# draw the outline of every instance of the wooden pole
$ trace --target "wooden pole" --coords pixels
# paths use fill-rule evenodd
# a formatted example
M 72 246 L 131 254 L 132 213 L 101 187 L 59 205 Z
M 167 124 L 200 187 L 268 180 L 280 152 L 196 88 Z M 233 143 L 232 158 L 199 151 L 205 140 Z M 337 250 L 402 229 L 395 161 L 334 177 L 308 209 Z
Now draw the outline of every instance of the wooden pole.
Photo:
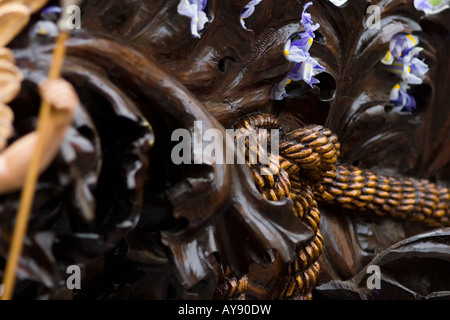
M 38 134 L 38 139 L 30 165 L 28 169 L 23 189 L 21 194 L 19 210 L 17 216 L 9 253 L 3 278 L 3 294 L 0 300 L 11 300 L 13 296 L 16 278 L 16 270 L 19 262 L 23 247 L 24 239 L 27 230 L 30 213 L 34 199 L 35 187 L 39 176 L 40 164 L 43 152 L 45 139 L 47 138 L 49 125 L 51 121 L 51 104 L 43 99 L 40 109 L 38 126 L 37 130 Z M 57 38 L 53 56 L 52 64 L 49 71 L 49 80 L 55 80 L 60 78 L 62 68 L 66 52 L 66 47 L 65 43 L 69 36 L 68 32 L 61 32 Z

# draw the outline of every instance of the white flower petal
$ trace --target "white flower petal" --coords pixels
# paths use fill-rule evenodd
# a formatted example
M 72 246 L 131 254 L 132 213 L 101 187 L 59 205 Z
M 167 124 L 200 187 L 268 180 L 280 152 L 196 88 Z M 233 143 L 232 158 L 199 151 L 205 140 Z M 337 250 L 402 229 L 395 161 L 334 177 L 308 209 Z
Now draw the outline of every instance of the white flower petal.
M 196 14 L 197 10 L 197 6 L 196 4 L 192 4 L 187 0 L 181 0 L 177 8 L 177 10 L 179 14 L 184 16 L 191 17 L 191 18 Z
M 204 25 L 209 21 L 205 12 L 201 11 L 199 11 L 198 14 L 198 20 L 197 25 L 198 31 L 200 31 L 204 29 Z
M 341 6 L 345 4 L 348 0 L 328 0 L 336 6 L 340 7 Z

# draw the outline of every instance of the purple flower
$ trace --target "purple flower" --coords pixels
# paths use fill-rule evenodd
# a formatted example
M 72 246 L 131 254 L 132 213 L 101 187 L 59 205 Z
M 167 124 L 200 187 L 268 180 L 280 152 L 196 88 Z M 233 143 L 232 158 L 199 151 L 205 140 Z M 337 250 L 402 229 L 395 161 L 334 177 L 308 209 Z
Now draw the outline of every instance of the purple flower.
M 295 64 L 294 68 L 290 72 L 288 75 L 288 78 L 294 81 L 300 81 L 302 80 L 307 83 L 311 88 L 313 84 L 320 83 L 314 76 L 324 71 L 326 69 L 318 63 L 315 59 L 310 56 L 308 52 L 306 52 L 301 62 Z
M 277 100 L 281 100 L 288 97 L 286 90 L 286 86 L 292 82 L 290 81 L 303 81 L 311 87 L 320 82 L 314 76 L 320 73 L 326 69 L 319 64 L 316 60 L 311 57 L 308 52 L 302 52 L 300 62 L 296 63 L 293 68 L 289 73 L 287 77 L 274 87 L 271 95 L 271 99 Z
M 448 0 L 414 0 L 414 5 L 417 10 L 419 10 L 423 11 L 427 14 L 436 14 L 450 7 L 449 5 L 450 1 Z
M 409 84 L 422 84 L 424 78 L 429 69 L 426 63 L 415 57 L 408 62 L 404 62 L 406 61 L 402 59 L 395 59 L 393 63 L 389 66 L 386 66 L 386 69 L 392 73 L 396 74 L 398 76 L 404 81 Z
M 385 65 L 385 69 L 397 75 L 405 82 L 409 84 L 421 84 L 425 76 L 429 69 L 426 63 L 419 59 L 418 58 L 419 53 L 424 49 L 416 46 L 419 42 L 418 36 L 402 34 L 397 34 L 392 39 L 390 43 L 390 49 L 382 60 L 381 62 Z
M 385 66 L 383 67 L 403 80 L 394 86 L 390 94 L 390 101 L 394 106 L 394 110 L 400 111 L 404 109 L 408 111 L 411 111 L 416 108 L 416 102 L 413 96 L 408 94 L 409 85 L 415 85 L 422 84 L 426 74 L 430 70 L 427 64 L 418 58 L 419 53 L 424 49 L 417 46 L 419 42 L 419 38 L 416 36 L 408 34 L 398 34 L 393 36 L 390 42 L 390 49 L 381 61 Z
M 312 17 L 311 19 L 311 14 L 305 11 L 314 3 L 310 2 L 307 2 L 309 3 L 305 4 L 303 9 L 301 22 L 304 26 L 309 24 L 313 24 Z
M 203 30 L 205 24 L 209 21 L 204 11 L 206 7 L 207 0 L 181 0 L 178 6 L 177 10 L 179 14 L 189 17 L 191 20 L 191 34 L 195 37 L 200 38 L 199 31 Z
M 429 69 L 428 65 L 421 60 L 417 58 L 413 58 L 413 59 L 410 64 L 410 75 L 415 75 L 413 76 L 417 77 L 423 81 L 424 78 L 427 73 L 428 73 Z
M 289 96 L 286 92 L 286 86 L 292 82 L 290 81 L 303 81 L 311 87 L 315 84 L 319 83 L 319 80 L 314 77 L 316 75 L 320 73 L 326 69 L 319 64 L 316 60 L 311 57 L 308 52 L 304 52 L 303 55 L 302 61 L 294 65 L 293 69 L 289 72 L 288 76 L 275 86 L 271 94 L 271 99 L 276 100 L 281 100 Z
M 390 48 L 385 57 L 380 61 L 384 64 L 389 65 L 393 62 L 395 58 L 400 58 L 405 55 L 408 51 L 417 46 L 419 42 L 419 38 L 416 36 L 408 34 L 409 35 L 403 34 L 397 34 L 392 37 L 390 44 Z
M 416 108 L 416 102 L 413 96 L 409 95 L 406 91 L 410 88 L 409 87 L 405 82 L 401 82 L 401 83 L 395 85 L 391 91 L 390 96 L 390 103 L 394 104 L 394 108 L 398 110 L 399 111 L 403 109 L 403 108 L 407 110 L 407 111 L 411 111 Z
M 41 12 L 41 17 L 46 20 L 48 20 L 57 21 L 59 18 L 62 12 L 62 10 L 60 7 L 56 6 L 51 6 L 44 8 Z
M 313 25 L 313 20 L 312 22 L 311 14 L 306 11 L 308 7 L 312 6 L 312 2 L 308 2 L 308 3 L 304 5 L 304 8 L 302 14 L 301 23 L 305 29 L 305 32 L 309 34 L 309 36 L 313 38 L 315 37 L 314 32 L 315 31 L 321 26 L 318 24 Z
M 302 14 L 302 24 L 306 31 L 296 35 L 287 41 L 286 43 L 284 52 L 288 60 L 294 62 L 300 62 L 301 57 L 304 52 L 308 52 L 312 45 L 315 36 L 314 32 L 321 26 L 318 24 L 312 25 L 312 22 L 310 14 L 306 12 L 307 7 L 313 4 L 310 2 L 306 4 L 304 10 Z
M 309 51 L 313 43 L 314 33 L 321 25 L 317 24 L 314 25 L 310 14 L 306 11 L 308 7 L 312 5 L 311 1 L 304 6 L 301 22 L 306 31 L 294 36 L 287 41 L 284 48 L 284 53 L 287 60 L 295 63 L 293 67 L 286 78 L 274 87 L 271 96 L 272 99 L 277 100 L 281 100 L 287 97 L 286 86 L 292 81 L 303 81 L 311 87 L 320 81 L 313 77 L 326 69 L 310 56 Z
M 286 92 L 286 86 L 292 82 L 292 80 L 286 77 L 285 79 L 284 79 L 278 84 L 273 88 L 270 99 L 271 98 L 273 100 L 282 100 L 288 96 Z
M 314 31 L 320 27 L 319 23 L 314 25 L 310 14 L 306 11 L 312 4 L 312 2 L 308 2 L 303 9 L 301 22 L 306 31 L 298 35 L 287 41 L 285 48 L 285 55 L 288 60 L 296 63 L 288 75 L 288 78 L 294 81 L 305 81 L 310 86 L 319 82 L 314 76 L 326 69 L 320 65 L 316 60 L 312 58 L 308 52 L 312 45 L 314 36 Z
M 29 30 L 29 35 L 31 39 L 42 38 L 56 38 L 59 33 L 58 27 L 55 22 L 57 22 L 62 12 L 61 8 L 57 6 L 50 6 L 43 9 L 40 14 L 42 20 L 37 21 Z
M 55 38 L 59 35 L 59 30 L 57 26 L 53 21 L 41 20 L 37 22 L 30 28 L 29 33 L 29 35 L 31 39 L 40 38 Z
M 298 63 L 304 60 L 305 53 L 309 50 L 312 44 L 312 40 L 309 36 L 305 36 L 305 37 L 292 40 L 288 40 L 285 45 L 284 52 L 284 53 L 286 57 L 289 61 Z
M 418 57 L 419 53 L 424 50 L 423 49 L 422 47 L 415 47 L 404 51 L 400 59 L 403 60 L 404 63 L 409 64 L 414 60 L 414 58 Z
M 251 0 L 244 8 L 242 13 L 240 17 L 241 24 L 244 29 L 247 29 L 245 23 L 244 19 L 246 19 L 250 17 L 254 12 L 255 10 L 255 6 L 262 2 L 262 0 Z

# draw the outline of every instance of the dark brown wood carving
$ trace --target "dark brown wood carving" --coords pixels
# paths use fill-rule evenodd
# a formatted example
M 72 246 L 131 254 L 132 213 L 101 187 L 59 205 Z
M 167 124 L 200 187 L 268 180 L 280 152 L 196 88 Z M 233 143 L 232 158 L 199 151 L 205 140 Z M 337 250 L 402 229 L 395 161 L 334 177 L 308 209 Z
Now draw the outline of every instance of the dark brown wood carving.
M 74 33 L 68 43 L 68 52 L 63 75 L 75 86 L 83 105 L 55 163 L 41 176 L 20 269 L 16 298 L 81 299 L 399 299 L 450 298 L 450 228 L 450 89 L 450 9 L 431 16 L 415 8 L 412 0 L 370 1 L 351 0 L 340 8 L 327 1 L 314 1 L 308 12 L 320 26 L 309 54 L 327 69 L 316 77 L 321 81 L 312 88 L 299 82 L 289 86 L 294 93 L 280 102 L 270 98 L 273 87 L 286 77 L 292 66 L 283 53 L 287 39 L 304 30 L 300 22 L 305 0 L 262 0 L 244 29 L 238 20 L 247 0 L 209 0 L 205 10 L 209 20 L 198 39 L 191 35 L 188 18 L 177 14 L 177 0 L 128 1 L 85 1 L 82 7 L 82 29 Z M 202 121 L 202 130 L 217 129 L 225 136 L 227 128 L 249 136 L 254 129 L 277 129 L 281 132 L 279 154 L 268 164 L 209 164 L 175 165 L 171 159 L 172 133 L 179 128 L 194 132 L 194 121 Z M 382 69 L 381 60 L 389 49 L 390 38 L 399 33 L 417 34 L 424 49 L 420 55 L 430 68 L 423 82 L 412 89 L 418 107 L 410 113 L 393 110 L 389 95 L 398 78 Z M 30 45 L 27 29 L 10 45 L 25 78 L 20 95 L 11 105 L 15 115 L 16 139 L 35 128 L 39 102 L 36 86 L 46 76 L 54 42 L 45 39 Z M 0 266 L 4 266 L 20 194 L 9 194 L 0 198 Z M 82 267 L 82 289 L 71 291 L 65 286 L 66 270 L 71 264 Z M 377 5 L 381 13 L 379 30 L 365 26 L 368 5 Z M 368 288 L 369 266 L 379 266 L 381 289 Z M 249 155 L 248 143 L 241 152 Z M 263 166 L 270 174 L 260 175 Z

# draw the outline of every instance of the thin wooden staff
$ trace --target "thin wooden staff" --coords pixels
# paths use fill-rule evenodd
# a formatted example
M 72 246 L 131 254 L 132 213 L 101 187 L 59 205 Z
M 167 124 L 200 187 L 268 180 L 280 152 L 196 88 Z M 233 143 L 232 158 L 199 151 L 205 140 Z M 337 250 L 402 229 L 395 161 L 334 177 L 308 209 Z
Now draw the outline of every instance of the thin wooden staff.
M 7 262 L 3 279 L 3 287 L 4 291 L 1 300 L 11 300 L 13 296 L 16 278 L 16 271 L 23 248 L 24 239 L 28 226 L 29 219 L 34 197 L 35 189 L 40 169 L 40 164 L 44 148 L 44 144 L 46 137 L 48 140 L 48 128 L 52 120 L 51 105 L 48 101 L 42 100 L 40 108 L 38 127 L 37 129 L 38 135 L 38 139 L 30 165 L 28 169 L 20 200 L 20 204 Z M 52 61 L 49 72 L 48 80 L 55 80 L 60 78 L 62 68 L 66 53 L 66 41 L 69 37 L 69 33 L 67 29 L 62 29 L 57 38 Z

